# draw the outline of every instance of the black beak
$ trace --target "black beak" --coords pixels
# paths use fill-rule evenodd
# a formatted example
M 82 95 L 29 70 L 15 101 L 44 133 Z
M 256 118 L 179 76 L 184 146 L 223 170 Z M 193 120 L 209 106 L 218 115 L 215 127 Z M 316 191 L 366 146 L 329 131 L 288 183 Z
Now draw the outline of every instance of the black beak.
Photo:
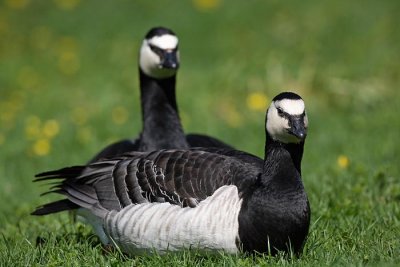
M 291 127 L 289 130 L 289 133 L 295 136 L 302 141 L 304 141 L 307 135 L 307 129 L 304 124 L 304 116 L 299 116 L 297 117 L 292 117 L 289 122 Z
M 162 54 L 160 67 L 168 69 L 177 69 L 179 68 L 179 64 L 177 56 L 177 51 L 164 51 L 164 53 Z

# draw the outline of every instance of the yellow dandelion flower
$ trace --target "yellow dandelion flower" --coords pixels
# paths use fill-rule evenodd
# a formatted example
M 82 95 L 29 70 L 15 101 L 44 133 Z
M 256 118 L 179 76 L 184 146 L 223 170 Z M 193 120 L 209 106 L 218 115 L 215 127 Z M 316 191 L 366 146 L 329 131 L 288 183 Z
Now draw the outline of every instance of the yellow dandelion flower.
M 58 8 L 65 10 L 72 10 L 77 7 L 80 2 L 80 0 L 54 0 L 55 3 Z
M 61 53 L 59 57 L 58 64 L 59 69 L 63 74 L 67 75 L 71 75 L 77 73 L 80 67 L 80 60 L 78 56 L 75 52 L 71 51 L 65 51 Z
M 249 94 L 246 100 L 247 105 L 250 110 L 256 111 L 265 112 L 268 103 L 268 99 L 266 95 L 260 92 L 254 92 L 250 94 Z
M 344 169 L 348 168 L 349 164 L 349 159 L 348 157 L 344 155 L 340 155 L 337 159 L 337 163 L 339 167 L 339 168 Z
M 51 145 L 48 139 L 42 138 L 43 139 L 38 139 L 33 145 L 32 149 L 34 154 L 38 156 L 44 156 L 49 154 L 51 147 Z
M 28 117 L 27 117 L 25 121 L 25 135 L 28 140 L 36 139 L 40 137 L 41 133 L 40 129 L 41 123 L 41 121 L 39 117 L 32 115 Z
M 222 0 L 193 0 L 194 7 L 199 10 L 202 11 L 209 11 L 217 9 L 222 4 Z
M 89 143 L 93 136 L 93 135 L 92 131 L 90 127 L 81 127 L 83 128 L 79 128 L 77 132 L 77 136 L 78 141 L 84 144 Z
M 74 124 L 81 126 L 85 124 L 87 122 L 88 118 L 88 114 L 86 110 L 81 107 L 77 107 L 72 110 L 71 118 Z
M 118 106 L 120 107 L 115 107 L 112 111 L 112 119 L 115 124 L 120 124 L 118 125 L 124 124 L 127 120 L 129 116 L 128 110 L 124 107 L 122 106 Z
M 30 2 L 30 0 L 6 0 L 5 2 L 8 7 L 15 9 L 22 9 L 26 7 Z
M 51 138 L 55 136 L 59 133 L 59 125 L 57 121 L 55 120 L 49 120 L 44 123 L 42 130 L 43 135 L 47 138 Z

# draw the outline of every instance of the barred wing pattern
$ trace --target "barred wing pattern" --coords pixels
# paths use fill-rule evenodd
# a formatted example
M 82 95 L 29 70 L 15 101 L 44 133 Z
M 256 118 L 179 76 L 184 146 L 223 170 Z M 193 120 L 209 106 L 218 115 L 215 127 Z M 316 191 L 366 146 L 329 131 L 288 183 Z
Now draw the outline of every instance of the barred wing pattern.
M 261 171 L 260 167 L 239 160 L 234 157 L 194 149 L 192 150 L 165 150 L 150 152 L 132 152 L 113 159 L 93 163 L 86 167 L 73 167 L 39 174 L 37 180 L 44 180 L 58 178 L 63 178 L 62 182 L 58 184 L 53 192 L 67 195 L 70 201 L 81 206 L 89 209 L 97 202 L 106 210 L 120 210 L 128 205 L 152 202 L 166 202 L 184 207 L 195 207 L 198 203 L 214 193 L 220 186 L 233 184 L 237 186 L 240 192 L 244 191 L 244 187 L 253 184 L 256 178 Z

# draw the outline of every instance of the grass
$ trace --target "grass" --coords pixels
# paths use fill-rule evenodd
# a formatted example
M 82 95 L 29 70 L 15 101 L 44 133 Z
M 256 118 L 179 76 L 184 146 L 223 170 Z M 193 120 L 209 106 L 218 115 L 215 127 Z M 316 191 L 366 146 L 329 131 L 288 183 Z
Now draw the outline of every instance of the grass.
M 398 15 L 400 8 L 398 1 L 364 1 L 360 3 L 349 1 L 250 1 L 197 0 L 193 1 L 120 1 L 112 5 L 104 1 L 57 0 L 53 1 L 6 0 L 0 3 L 0 193 L 0 266 L 94 266 L 223 266 L 290 266 L 397 266 L 400 261 L 400 144 L 399 140 L 400 120 L 398 115 L 400 75 L 400 32 Z M 173 28 L 179 36 L 182 64 L 178 77 L 178 101 L 184 126 L 187 132 L 202 132 L 218 137 L 240 149 L 263 156 L 265 103 L 281 90 L 295 90 L 305 98 L 310 121 L 310 130 L 303 162 L 303 178 L 310 200 L 312 211 L 312 226 L 303 254 L 298 258 L 286 256 L 204 255 L 188 251 L 162 256 L 156 255 L 128 258 L 117 251 L 105 252 L 90 230 L 80 223 L 72 223 L 67 213 L 44 217 L 33 217 L 28 214 L 38 205 L 54 198 L 54 196 L 38 197 L 47 188 L 31 182 L 34 174 L 42 171 L 85 162 L 102 147 L 119 138 L 136 135 L 141 128 L 137 72 L 137 53 L 142 37 L 149 28 L 156 25 L 163 25 Z M 256 95 L 255 102 L 247 100 Z

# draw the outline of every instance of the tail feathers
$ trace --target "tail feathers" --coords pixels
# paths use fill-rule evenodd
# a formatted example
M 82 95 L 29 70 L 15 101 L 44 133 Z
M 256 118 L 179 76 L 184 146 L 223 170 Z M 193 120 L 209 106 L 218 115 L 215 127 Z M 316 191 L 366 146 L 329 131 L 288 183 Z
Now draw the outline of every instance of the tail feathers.
M 34 182 L 51 180 L 56 179 L 70 180 L 81 181 L 78 183 L 84 183 L 88 184 L 96 181 L 99 177 L 104 176 L 105 171 L 106 172 L 115 167 L 115 161 L 106 161 L 102 162 L 98 162 L 92 163 L 88 166 L 76 166 L 68 167 L 56 170 L 44 172 L 39 174 L 35 175 L 36 178 Z
M 101 206 L 97 197 L 95 189 L 87 178 L 83 173 L 87 171 L 91 173 L 92 169 L 85 166 L 75 166 L 73 167 L 69 167 L 53 171 L 44 172 L 36 175 L 37 179 L 34 181 L 50 181 L 52 186 L 51 186 L 49 191 L 42 194 L 45 195 L 52 193 L 60 194 L 68 197 L 65 199 L 49 203 L 39 207 L 31 215 L 44 215 L 72 209 L 76 209 L 80 207 L 95 211 L 96 214 L 103 214 L 105 210 Z
M 59 212 L 67 210 L 71 210 L 79 208 L 79 206 L 67 199 L 63 199 L 58 201 L 53 202 L 40 206 L 33 212 L 30 214 L 33 215 L 40 216 Z
M 34 180 L 34 182 L 47 180 L 56 179 L 66 179 L 78 177 L 82 172 L 85 168 L 87 166 L 74 166 L 72 167 L 68 167 L 57 170 L 40 173 L 34 176 L 38 178 Z
M 105 209 L 101 207 L 98 201 L 94 188 L 88 185 L 78 185 L 71 183 L 65 183 L 57 187 L 59 188 L 43 193 L 42 195 L 50 194 L 51 193 L 55 193 L 67 196 L 67 199 L 64 199 L 49 203 L 39 207 L 33 212 L 30 214 L 35 215 L 45 215 L 62 211 L 76 209 L 82 207 L 91 210 L 96 210 L 96 214 L 103 214 Z

